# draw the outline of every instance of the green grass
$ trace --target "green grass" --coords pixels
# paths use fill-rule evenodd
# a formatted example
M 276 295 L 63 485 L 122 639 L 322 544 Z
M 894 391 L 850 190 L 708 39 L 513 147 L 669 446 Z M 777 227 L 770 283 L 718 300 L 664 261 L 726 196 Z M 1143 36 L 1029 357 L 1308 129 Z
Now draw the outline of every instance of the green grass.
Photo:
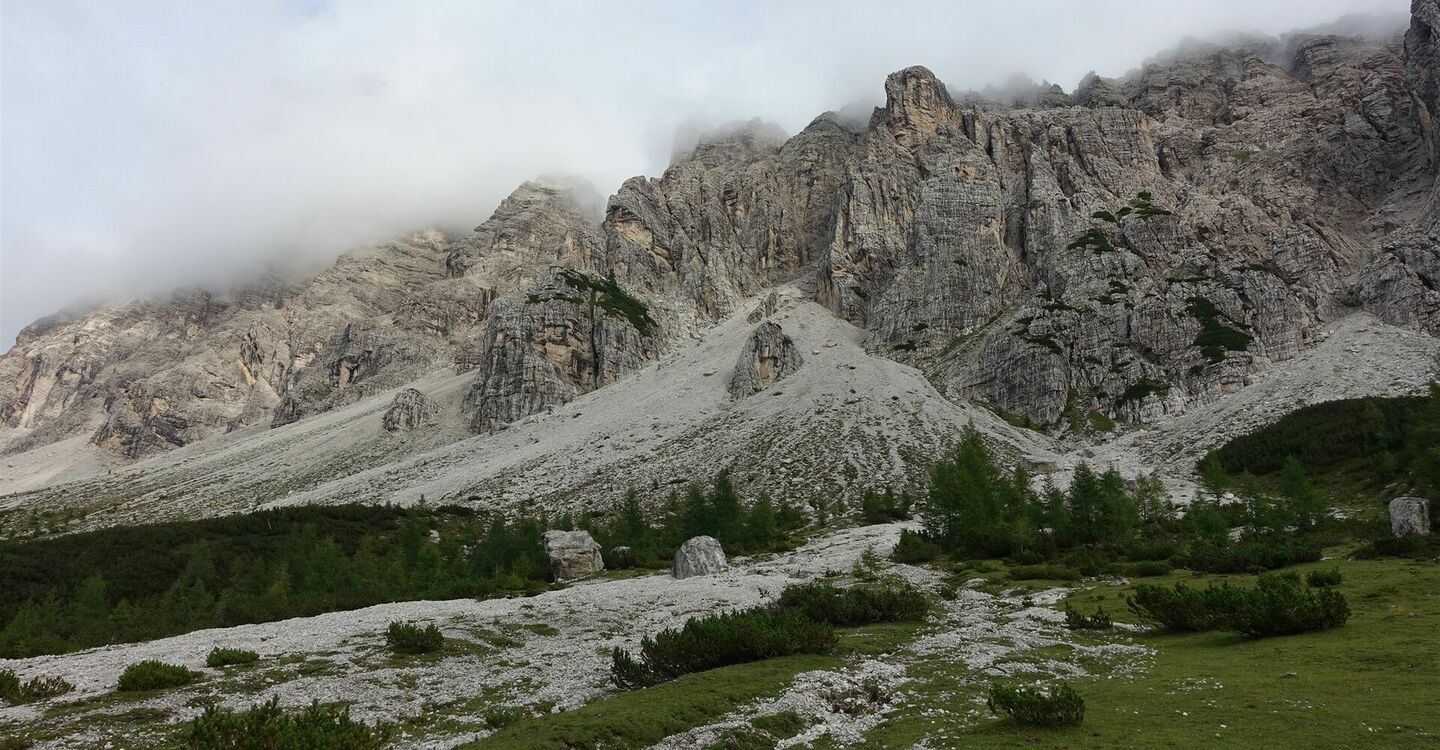
M 1088 704 L 1084 724 L 1072 729 L 1022 729 L 989 715 L 951 720 L 922 717 L 920 711 L 942 707 L 958 712 L 985 688 L 979 680 L 962 680 L 959 667 L 925 664 L 918 669 L 929 681 L 913 686 L 912 702 L 869 734 L 863 748 L 904 748 L 930 733 L 946 732 L 958 746 L 1101 748 L 1124 747 L 1262 747 L 1274 742 L 1289 747 L 1440 747 L 1440 691 L 1435 688 L 1440 665 L 1440 570 L 1432 561 L 1331 561 L 1290 567 L 1299 573 L 1339 568 L 1345 578 L 1339 589 L 1349 598 L 1354 614 L 1345 626 L 1323 632 L 1255 640 L 1231 633 L 1118 635 L 1156 650 L 1152 665 L 1139 677 L 1109 676 L 1091 666 L 1096 678 L 1071 680 Z M 1133 587 L 1100 584 L 1077 590 L 1067 601 L 1087 613 L 1102 605 L 1119 622 L 1136 622 L 1123 600 Z M 1253 584 L 1253 576 L 1201 576 L 1179 571 L 1168 576 L 1144 579 L 1148 583 L 1228 581 Z M 1077 637 L 1103 643 L 1118 636 L 1081 634 Z
M 646 747 L 670 735 L 716 721 L 729 712 L 759 698 L 778 694 L 801 672 L 839 668 L 845 664 L 847 655 L 871 655 L 889 652 L 911 639 L 924 626 L 908 623 L 839 630 L 840 641 L 834 653 L 827 655 L 797 655 L 732 666 L 687 675 L 652 687 L 620 693 L 566 712 L 522 719 L 492 735 L 462 747 L 482 749 L 527 748 L 605 748 L 609 750 Z

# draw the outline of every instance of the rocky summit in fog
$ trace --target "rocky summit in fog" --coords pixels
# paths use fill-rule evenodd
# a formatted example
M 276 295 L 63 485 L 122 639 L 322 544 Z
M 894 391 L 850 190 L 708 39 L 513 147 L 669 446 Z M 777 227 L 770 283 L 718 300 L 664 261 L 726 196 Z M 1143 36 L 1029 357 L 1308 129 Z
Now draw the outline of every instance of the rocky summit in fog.
M 1387 360 L 1385 375 L 1334 380 L 1332 397 L 1411 391 L 1433 376 L 1433 344 L 1440 331 L 1440 86 L 1437 82 L 1437 3 L 1416 0 L 1408 32 L 1378 39 L 1305 33 L 1217 46 L 1193 41 L 1116 80 L 1089 75 L 1071 94 L 1052 86 L 1001 100 L 954 93 L 927 67 L 899 69 L 882 81 L 886 102 L 863 123 L 826 112 L 788 140 L 756 123 L 705 140 L 658 176 L 627 179 L 602 207 L 590 188 L 558 177 L 521 184 L 474 232 L 454 237 L 432 230 L 345 255 L 313 277 L 271 275 L 225 291 L 201 289 L 53 315 L 27 326 L 0 362 L 0 445 L 9 492 L 37 493 L 73 479 L 105 497 L 105 475 L 134 461 L 221 440 L 258 446 L 272 430 L 292 447 L 340 438 L 340 425 L 374 412 L 387 437 L 353 437 L 356 460 L 317 471 L 287 463 L 290 484 L 247 488 L 242 503 L 274 502 L 387 463 L 403 499 L 502 497 L 514 486 L 560 498 L 599 481 L 578 469 L 580 451 L 625 450 L 618 435 L 567 448 L 527 434 L 512 443 L 535 454 L 461 479 L 462 461 L 443 447 L 549 420 L 574 420 L 598 407 L 561 408 L 635 377 L 685 390 L 696 366 L 735 403 L 688 415 L 637 422 L 630 437 L 688 445 L 687 428 L 735 432 L 734 446 L 770 442 L 752 429 L 766 406 L 817 433 L 871 427 L 867 442 L 904 442 L 900 434 L 998 414 L 990 433 L 1017 451 L 1060 455 L 1137 430 L 1183 425 L 1188 415 L 1225 423 L 1226 399 L 1240 397 L 1267 373 L 1351 367 L 1341 359 L 1381 340 L 1414 356 Z M 813 455 L 749 455 L 768 480 L 808 487 L 805 468 L 878 460 L 819 450 Z M 887 382 L 884 408 L 915 402 L 909 417 L 865 416 L 878 407 L 845 378 Z M 866 471 L 899 483 L 927 457 L 899 449 Z M 154 501 L 184 497 L 157 480 L 133 492 Z M 690 476 L 685 467 L 649 463 L 656 484 Z M 726 340 L 728 365 L 698 364 L 716 337 Z M 199 485 L 222 486 L 229 470 L 212 461 L 213 475 Z M 1337 330 L 1359 338 L 1323 350 Z M 812 308 L 825 310 L 827 323 L 805 323 Z M 647 407 L 626 391 L 629 412 Z

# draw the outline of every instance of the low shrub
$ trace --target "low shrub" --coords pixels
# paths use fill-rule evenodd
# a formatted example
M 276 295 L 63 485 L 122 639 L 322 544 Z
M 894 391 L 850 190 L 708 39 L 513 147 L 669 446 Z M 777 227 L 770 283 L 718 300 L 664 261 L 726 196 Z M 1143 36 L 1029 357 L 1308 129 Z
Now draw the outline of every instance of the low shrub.
M 680 629 L 669 629 L 642 640 L 638 658 L 619 648 L 612 652 L 612 678 L 621 688 L 647 687 L 685 674 L 728 665 L 799 653 L 828 653 L 835 645 L 835 636 L 831 626 L 809 619 L 801 610 L 765 607 L 689 619 Z
M 1104 611 L 1103 607 L 1097 608 L 1096 612 L 1090 615 L 1085 615 L 1076 610 L 1067 602 L 1065 606 L 1066 627 L 1072 630 L 1089 630 L 1108 629 L 1112 627 L 1111 617 Z
M 909 495 L 902 495 L 898 500 L 891 490 L 887 489 L 884 493 L 866 492 L 862 498 L 861 505 L 861 513 L 865 524 L 870 525 L 896 522 L 910 519 L 911 501 Z
M 443 648 L 444 640 L 443 634 L 433 623 L 423 627 L 410 623 L 390 622 L 386 634 L 386 643 L 395 654 L 419 654 L 435 652 Z
M 498 730 L 516 722 L 523 717 L 523 713 L 519 708 L 502 706 L 490 709 L 484 715 L 484 721 L 489 728 Z
M 922 592 L 907 583 L 896 581 L 877 586 L 871 585 L 840 588 L 827 583 L 817 582 L 789 586 L 781 595 L 777 603 L 778 607 L 799 609 L 811 620 L 837 626 L 851 626 L 883 622 L 914 621 L 923 620 L 930 604 Z
M 258 661 L 259 656 L 256 652 L 242 649 L 216 647 L 207 655 L 206 666 L 213 668 L 217 668 L 234 665 L 248 664 Z
M 23 683 L 12 670 L 0 670 L 0 701 L 16 705 L 52 698 L 72 691 L 75 686 L 60 677 L 35 677 Z
M 1306 589 L 1296 575 L 1272 575 L 1259 577 L 1255 588 L 1247 591 L 1246 603 L 1234 613 L 1233 628 L 1244 634 L 1259 637 L 1294 634 L 1338 627 L 1346 622 L 1350 613 L 1348 603 L 1343 595 L 1333 587 Z
M 1074 568 L 1051 563 L 1044 563 L 1032 565 L 1023 565 L 1012 567 L 1008 573 L 1012 580 L 1060 580 L 1075 581 L 1081 578 L 1081 572 Z
M 1137 562 L 1125 563 L 1120 570 L 1123 575 L 1134 578 L 1163 576 L 1168 574 L 1174 569 L 1169 560 L 1147 560 Z
M 637 557 L 633 549 L 627 546 L 617 546 L 607 551 L 603 556 L 606 569 L 617 570 L 629 569 L 638 565 Z
M 314 703 L 302 711 L 288 712 L 279 707 L 277 697 L 240 712 L 211 705 L 190 723 L 184 746 L 189 750 L 271 750 L 277 748 L 313 748 L 317 750 L 377 750 L 388 745 L 397 732 L 392 725 L 382 723 L 372 727 L 350 718 L 348 708 L 325 706 Z
M 941 547 L 921 533 L 904 528 L 901 533 L 898 541 L 891 555 L 891 559 L 898 563 L 913 564 L 925 563 L 935 560 L 941 553 Z
M 1133 595 L 1127 597 L 1127 607 L 1142 620 L 1159 625 L 1170 631 L 1188 632 L 1227 628 L 1230 624 L 1237 609 L 1242 606 L 1246 597 L 1244 590 L 1224 583 L 1203 588 L 1191 588 L 1181 581 L 1172 588 L 1143 584 L 1137 586 Z
M 1058 682 L 1052 685 L 1048 693 L 1029 687 L 1010 687 L 994 681 L 990 686 L 986 705 L 995 713 L 1002 713 L 1020 726 L 1052 727 L 1077 726 L 1084 720 L 1085 701 L 1068 683 Z
M 1307 574 L 1306 581 L 1309 586 L 1318 588 L 1329 587 L 1334 587 L 1340 585 L 1343 580 L 1343 575 L 1337 567 L 1327 571 L 1315 570 Z
M 1322 555 L 1321 547 L 1306 539 L 1287 535 L 1274 535 L 1259 537 L 1248 537 L 1238 541 L 1221 543 L 1207 542 L 1197 543 L 1177 561 L 1181 566 L 1191 570 L 1214 573 L 1256 573 L 1285 567 L 1301 563 L 1319 561 Z
M 129 665 L 122 673 L 117 684 L 117 689 L 124 692 L 166 689 L 186 685 L 195 681 L 201 675 L 182 666 L 169 664 L 154 660 L 146 660 Z

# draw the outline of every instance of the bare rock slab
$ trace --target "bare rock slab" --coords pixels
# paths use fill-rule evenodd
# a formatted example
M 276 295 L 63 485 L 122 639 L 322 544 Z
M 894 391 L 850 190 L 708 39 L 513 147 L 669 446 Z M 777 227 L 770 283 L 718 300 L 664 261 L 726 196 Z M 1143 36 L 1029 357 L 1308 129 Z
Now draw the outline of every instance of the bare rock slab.
M 428 424 L 438 415 L 439 407 L 435 402 L 419 390 L 412 388 L 406 388 L 398 393 L 392 401 L 382 418 L 382 425 L 388 432 L 406 432 L 415 430 Z
M 729 391 L 732 397 L 741 398 L 760 392 L 779 380 L 796 371 L 803 365 L 804 361 L 799 349 L 778 324 L 767 320 L 756 327 L 744 346 L 738 359 L 729 384 Z
M 572 531 L 550 530 L 543 535 L 543 545 L 550 562 L 553 574 L 557 580 L 571 580 L 585 577 L 604 570 L 604 564 L 600 545 L 585 531 Z
M 728 570 L 728 563 L 721 544 L 715 538 L 708 536 L 697 536 L 686 541 L 676 552 L 672 570 L 673 576 L 677 579 L 681 579 L 718 573 Z
M 1388 507 L 1391 522 L 1392 532 L 1396 537 L 1401 537 L 1413 535 L 1428 536 L 1431 532 L 1429 512 L 1429 501 L 1425 499 L 1416 497 L 1401 497 L 1392 500 Z

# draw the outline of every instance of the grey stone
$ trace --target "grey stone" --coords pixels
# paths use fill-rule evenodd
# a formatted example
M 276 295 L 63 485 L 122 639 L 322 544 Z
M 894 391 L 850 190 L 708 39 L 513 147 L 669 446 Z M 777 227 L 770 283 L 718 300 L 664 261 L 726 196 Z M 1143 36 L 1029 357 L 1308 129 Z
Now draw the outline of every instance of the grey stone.
M 439 412 L 439 407 L 433 400 L 415 388 L 406 388 L 397 393 L 382 418 L 382 425 L 385 430 L 392 432 L 406 432 L 418 429 L 432 421 Z
M 1417 497 L 1401 497 L 1392 500 L 1388 506 L 1392 532 L 1397 537 L 1416 535 L 1425 536 L 1431 533 L 1429 509 L 1429 500 Z
M 605 569 L 600 546 L 587 531 L 579 530 L 573 531 L 549 530 L 543 536 L 543 546 L 551 564 L 552 572 L 557 580 L 570 580 L 587 577 Z
M 766 320 L 753 331 L 739 355 L 728 386 L 731 397 L 740 398 L 754 394 L 766 389 L 776 382 L 798 371 L 805 362 L 797 346 L 776 322 Z
M 697 536 L 686 541 L 675 553 L 672 571 L 673 576 L 678 579 L 714 574 L 728 570 L 728 565 L 724 551 L 718 540 L 708 536 Z

